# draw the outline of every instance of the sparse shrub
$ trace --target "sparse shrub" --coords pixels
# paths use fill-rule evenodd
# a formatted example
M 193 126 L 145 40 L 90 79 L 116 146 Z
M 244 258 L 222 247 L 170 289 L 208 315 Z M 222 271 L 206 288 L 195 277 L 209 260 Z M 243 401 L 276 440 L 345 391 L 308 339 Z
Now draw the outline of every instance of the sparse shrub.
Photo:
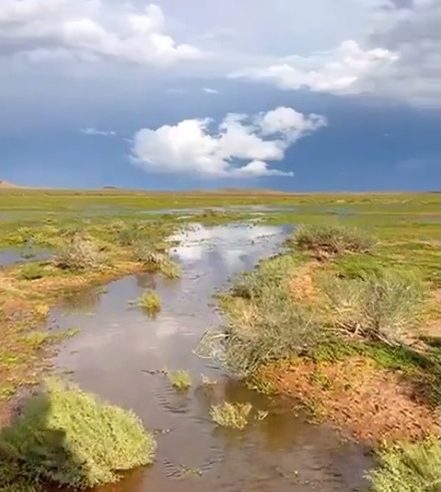
M 342 279 L 327 275 L 322 276 L 321 286 L 327 298 L 329 317 L 334 325 L 338 330 L 357 334 L 371 339 L 378 340 L 391 344 L 397 344 L 413 334 L 420 324 L 425 312 L 426 291 L 424 285 L 416 278 L 399 271 L 385 270 L 382 275 L 375 274 L 367 276 L 363 279 Z
M 178 370 L 173 372 L 167 371 L 166 374 L 169 381 L 172 386 L 176 389 L 180 391 L 184 391 L 188 390 L 191 386 L 192 382 L 191 381 L 191 377 L 188 371 L 182 370 Z
M 337 225 L 302 225 L 295 233 L 292 239 L 287 242 L 292 245 L 301 250 L 307 250 L 316 253 L 338 254 L 345 252 L 353 252 L 364 253 L 372 251 L 375 243 L 373 239 L 356 229 L 352 229 Z
M 33 280 L 38 279 L 44 277 L 46 272 L 45 271 L 44 267 L 37 263 L 29 263 L 22 266 L 20 271 L 20 275 L 22 279 L 29 280 Z
M 210 415 L 213 421 L 220 426 L 233 428 L 241 430 L 248 424 L 248 418 L 252 408 L 252 404 L 248 402 L 246 403 L 237 403 L 223 402 L 223 403 L 211 406 Z
M 205 332 L 195 352 L 200 356 L 214 358 L 223 363 L 236 374 L 247 376 L 254 372 L 260 365 L 275 360 L 286 358 L 302 352 L 309 347 L 315 345 L 322 338 L 323 333 L 309 307 L 292 301 L 285 289 L 273 287 L 263 290 L 259 298 L 255 301 L 228 302 L 223 304 L 227 315 L 227 323 L 224 332 L 214 331 Z
M 3 467 L 3 476 L 10 476 L 11 486 L 20 481 L 38 484 L 45 481 L 78 489 L 92 487 L 118 480 L 120 471 L 152 463 L 155 447 L 155 442 L 151 434 L 145 431 L 140 420 L 131 412 L 108 404 L 72 385 L 65 385 L 58 381 L 52 380 L 47 382 L 46 389 L 28 400 L 18 421 L 11 427 L 2 430 L 0 436 L 0 474 Z
M 375 492 L 439 492 L 441 489 L 441 446 L 439 440 L 434 438 L 423 442 L 415 443 L 405 443 L 386 448 L 379 453 L 380 464 L 377 468 L 369 472 L 367 476 L 371 483 L 371 489 Z
M 152 315 L 158 313 L 161 308 L 161 300 L 158 294 L 154 291 L 147 291 L 139 298 L 137 302 L 138 306 L 145 310 L 148 314 Z
M 102 253 L 96 244 L 91 240 L 85 239 L 78 235 L 74 235 L 68 244 L 59 251 L 54 260 L 56 266 L 63 269 L 74 270 L 83 270 L 97 268 L 105 261 Z

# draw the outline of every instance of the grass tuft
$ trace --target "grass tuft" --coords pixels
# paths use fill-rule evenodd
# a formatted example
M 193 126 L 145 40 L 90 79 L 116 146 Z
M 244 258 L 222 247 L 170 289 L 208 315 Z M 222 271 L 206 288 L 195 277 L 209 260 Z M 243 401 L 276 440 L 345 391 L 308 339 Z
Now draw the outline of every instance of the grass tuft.
M 178 370 L 173 372 L 169 371 L 165 372 L 170 383 L 176 390 L 180 391 L 184 391 L 188 390 L 191 386 L 192 382 L 191 377 L 188 371 L 182 370 Z
M 377 468 L 369 472 L 367 476 L 371 483 L 372 491 L 377 492 L 439 492 L 441 489 L 441 446 L 438 439 L 434 438 L 426 441 L 415 443 L 403 443 L 385 448 L 379 454 L 379 458 L 380 462 Z
M 152 435 L 145 431 L 140 420 L 131 412 L 108 404 L 72 385 L 67 385 L 55 380 L 48 380 L 44 391 L 30 398 L 26 403 L 21 416 L 13 426 L 2 430 L 0 436 L 0 477 L 8 477 L 5 486 L 21 483 L 38 484 L 45 481 L 80 489 L 117 481 L 120 477 L 119 472 L 152 462 L 156 445 Z
M 237 403 L 223 402 L 223 403 L 211 406 L 210 415 L 213 421 L 219 426 L 233 428 L 241 430 L 248 424 L 248 418 L 252 408 L 252 404 L 248 402 L 246 403 Z
M 143 293 L 141 297 L 137 301 L 137 305 L 144 310 L 150 315 L 156 314 L 160 311 L 161 307 L 161 300 L 159 295 L 154 291 L 148 291 Z

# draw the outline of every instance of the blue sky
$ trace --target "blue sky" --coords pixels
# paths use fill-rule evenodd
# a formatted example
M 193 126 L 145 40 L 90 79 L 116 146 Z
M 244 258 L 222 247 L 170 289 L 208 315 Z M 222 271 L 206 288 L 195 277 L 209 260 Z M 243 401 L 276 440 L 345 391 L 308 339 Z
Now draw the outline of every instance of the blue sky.
M 310 2 L 229 0 L 215 4 L 201 0 L 123 3 L 109 0 L 1 0 L 0 11 L 0 178 L 23 185 L 92 188 L 108 185 L 135 188 L 164 189 L 235 187 L 265 187 L 296 191 L 343 190 L 431 190 L 439 188 L 441 77 L 439 22 L 441 18 L 441 0 L 314 0 Z

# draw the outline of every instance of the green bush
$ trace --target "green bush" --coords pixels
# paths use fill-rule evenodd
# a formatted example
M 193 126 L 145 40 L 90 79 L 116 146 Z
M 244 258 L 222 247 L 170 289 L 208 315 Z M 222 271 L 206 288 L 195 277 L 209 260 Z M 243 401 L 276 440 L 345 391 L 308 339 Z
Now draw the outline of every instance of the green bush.
M 31 280 L 38 279 L 44 277 L 46 272 L 45 271 L 44 267 L 37 263 L 30 263 L 23 265 L 20 271 L 20 277 L 26 280 Z
M 92 240 L 83 238 L 78 235 L 74 235 L 68 243 L 59 251 L 54 260 L 55 265 L 59 268 L 70 270 L 83 270 L 97 268 L 104 262 L 104 258 L 103 254 Z
M 425 309 L 426 291 L 425 287 L 418 278 L 401 272 L 388 269 L 381 274 L 366 275 L 363 279 L 359 278 L 349 279 L 335 277 L 331 275 L 322 275 L 320 284 L 327 298 L 327 306 L 330 318 L 338 330 L 359 334 L 368 338 L 394 344 L 400 343 L 407 337 L 414 334 L 424 316 Z
M 211 406 L 210 415 L 213 421 L 220 426 L 233 428 L 241 430 L 248 424 L 248 418 L 252 408 L 252 403 L 235 403 L 223 402 L 223 403 Z
M 375 243 L 373 239 L 356 229 L 352 229 L 337 225 L 301 225 L 294 234 L 293 238 L 287 242 L 301 250 L 305 250 L 317 253 L 337 254 L 345 252 L 350 252 L 365 253 L 373 250 Z
M 119 472 L 151 463 L 155 449 L 155 442 L 151 434 L 145 431 L 140 420 L 131 412 L 108 404 L 72 385 L 65 385 L 58 381 L 49 380 L 44 391 L 28 400 L 19 419 L 12 427 L 2 430 L 0 437 L 0 476 L 10 477 L 11 485 L 21 481 L 25 483 L 36 484 L 47 481 L 75 488 L 86 488 L 117 481 L 119 477 Z
M 371 483 L 371 487 L 374 492 L 437 492 L 441 491 L 441 446 L 438 438 L 418 443 L 406 443 L 386 448 L 379 453 L 379 458 L 380 462 L 378 467 L 368 473 L 368 477 Z

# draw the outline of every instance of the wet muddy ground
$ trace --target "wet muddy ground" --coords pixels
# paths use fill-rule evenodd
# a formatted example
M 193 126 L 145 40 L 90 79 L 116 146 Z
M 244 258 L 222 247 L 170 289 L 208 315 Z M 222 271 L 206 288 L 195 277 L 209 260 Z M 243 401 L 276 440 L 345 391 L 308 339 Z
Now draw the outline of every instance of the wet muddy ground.
M 270 398 L 247 389 L 244 384 L 228 376 L 224 370 L 192 354 L 204 330 L 222 324 L 221 314 L 216 311 L 214 293 L 228 287 L 228 281 L 237 274 L 254 266 L 259 259 L 270 255 L 280 248 L 289 229 L 281 227 L 241 225 L 208 227 L 196 226 L 177 237 L 181 243 L 173 250 L 183 269 L 182 279 L 168 280 L 147 274 L 133 275 L 111 283 L 105 289 L 96 289 L 69 298 L 50 313 L 51 330 L 80 327 L 80 333 L 65 343 L 54 362 L 58 372 L 65 372 L 84 389 L 95 392 L 111 402 L 134 410 L 149 429 L 155 429 L 158 447 L 155 465 L 131 472 L 118 484 L 100 488 L 100 492 L 172 492 L 177 491 L 190 492 L 343 491 L 365 490 L 363 472 L 372 465 L 363 449 L 352 443 L 342 443 L 337 434 L 327 426 L 308 423 L 306 416 L 293 412 L 293 402 Z M 209 415 L 210 405 L 225 400 L 242 402 L 251 401 L 256 409 L 269 410 L 269 416 L 261 421 L 253 421 L 242 431 L 231 431 L 216 427 Z M 154 320 L 129 302 L 139 297 L 146 288 L 155 288 L 162 299 L 162 310 Z M 164 368 L 189 370 L 194 384 L 186 394 L 176 392 L 161 372 Z M 211 389 L 201 386 L 201 373 L 217 380 L 217 384 Z

